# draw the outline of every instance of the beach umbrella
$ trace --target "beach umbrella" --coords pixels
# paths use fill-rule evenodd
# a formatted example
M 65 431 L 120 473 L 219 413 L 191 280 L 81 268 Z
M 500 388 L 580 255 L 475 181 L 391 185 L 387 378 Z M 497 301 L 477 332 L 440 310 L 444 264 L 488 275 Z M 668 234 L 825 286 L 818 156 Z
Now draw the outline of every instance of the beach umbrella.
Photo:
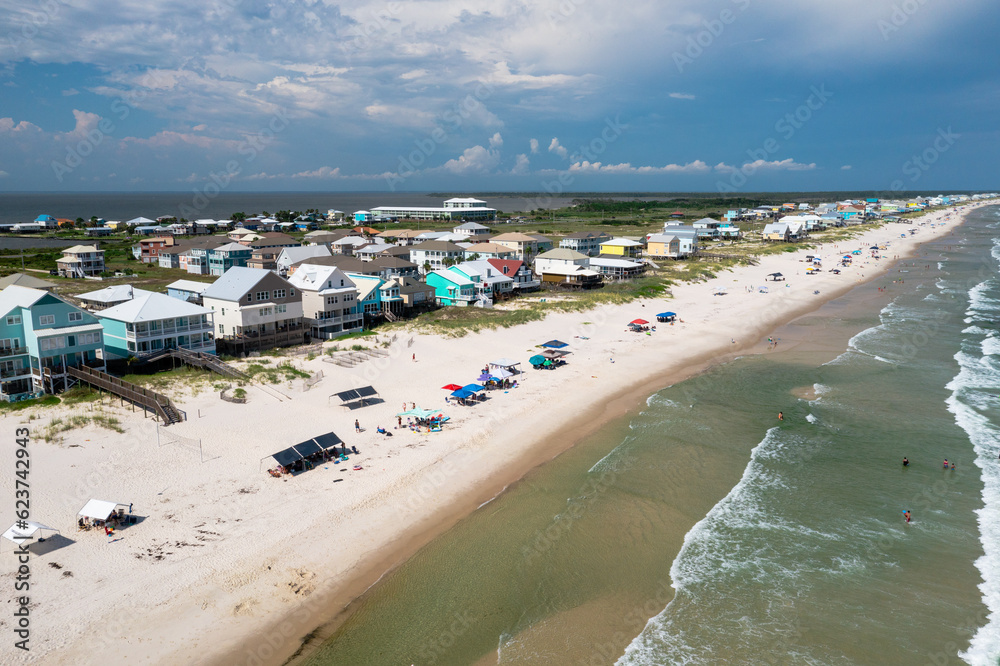
M 529 358 L 529 363 L 534 366 L 537 365 L 542 365 L 547 359 L 540 355 L 536 355 Z
M 553 339 L 539 346 L 556 349 L 560 349 L 569 345 L 564 342 Z
M 483 372 L 477 379 L 477 381 L 488 381 L 491 375 L 487 372 Z
M 649 323 L 649 322 L 643 319 L 636 319 L 632 321 L 631 320 L 630 324 L 639 325 L 645 325 Z
M 547 359 L 541 364 L 544 366 L 550 366 L 552 365 L 552 361 L 551 361 Z
M 454 391 L 459 389 L 463 387 L 456 384 L 448 384 L 440 388 L 445 390 Z

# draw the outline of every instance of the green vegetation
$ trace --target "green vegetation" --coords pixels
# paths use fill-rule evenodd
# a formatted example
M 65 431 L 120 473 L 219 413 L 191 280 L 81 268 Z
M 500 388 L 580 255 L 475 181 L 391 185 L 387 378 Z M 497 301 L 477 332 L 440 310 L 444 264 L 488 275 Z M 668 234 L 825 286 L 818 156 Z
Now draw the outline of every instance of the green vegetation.
M 167 394 L 173 394 L 184 388 L 198 389 L 213 384 L 219 376 L 205 369 L 184 366 L 179 368 L 148 375 L 138 374 L 127 374 L 121 378 L 125 381 L 147 387 L 153 390 Z
M 62 402 L 69 405 L 96 401 L 100 399 L 101 395 L 100 391 L 95 390 L 88 386 L 76 386 L 66 391 L 60 395 Z
M 278 383 L 284 380 L 290 381 L 297 378 L 308 378 L 310 374 L 294 367 L 288 362 L 279 364 L 275 367 L 270 367 L 262 363 L 252 363 L 245 368 L 244 372 L 251 377 L 261 381 L 265 381 L 272 384 Z
M 233 391 L 233 397 L 240 400 L 245 400 L 247 396 L 246 390 L 242 388 L 238 388 Z
M 19 411 L 33 407 L 57 405 L 61 403 L 60 397 L 51 395 L 47 395 L 41 398 L 34 399 L 17 402 L 10 402 L 0 401 L 0 412 L 10 412 Z
M 94 415 L 73 415 L 64 419 L 60 417 L 53 418 L 47 425 L 38 432 L 35 436 L 46 442 L 58 442 L 62 440 L 62 433 L 86 426 L 91 423 L 97 426 L 120 433 L 125 432 L 118 418 L 102 414 Z

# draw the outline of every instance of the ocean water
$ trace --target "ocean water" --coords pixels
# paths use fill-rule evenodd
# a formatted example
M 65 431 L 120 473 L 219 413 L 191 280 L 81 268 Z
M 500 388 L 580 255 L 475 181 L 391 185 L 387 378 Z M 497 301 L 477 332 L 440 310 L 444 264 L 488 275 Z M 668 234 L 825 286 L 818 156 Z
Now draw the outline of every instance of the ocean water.
M 183 192 L 115 193 L 0 193 L 0 224 L 32 221 L 40 214 L 49 214 L 59 218 L 98 217 L 110 220 L 124 221 L 142 216 L 152 219 L 163 216 L 193 218 L 227 219 L 236 211 L 250 214 L 265 211 L 319 209 L 323 213 L 331 209 L 351 212 L 379 206 L 407 205 L 414 206 L 441 206 L 445 197 L 423 193 L 402 193 L 358 192 L 354 193 L 290 192 L 222 192 L 210 197 L 195 191 Z M 507 213 L 569 206 L 571 198 L 545 195 L 538 197 L 510 196 L 485 197 L 487 205 Z M 449 196 L 475 196 L 465 193 L 457 193 Z
M 886 277 L 826 306 L 798 328 L 823 341 L 780 354 L 743 357 L 650 396 L 641 410 L 613 423 L 529 475 L 420 551 L 356 602 L 349 617 L 303 660 L 310 664 L 844 664 L 964 664 L 997 666 L 1000 657 L 1000 207 L 974 212 L 968 223 Z M 887 300 L 867 309 L 861 293 L 886 285 Z

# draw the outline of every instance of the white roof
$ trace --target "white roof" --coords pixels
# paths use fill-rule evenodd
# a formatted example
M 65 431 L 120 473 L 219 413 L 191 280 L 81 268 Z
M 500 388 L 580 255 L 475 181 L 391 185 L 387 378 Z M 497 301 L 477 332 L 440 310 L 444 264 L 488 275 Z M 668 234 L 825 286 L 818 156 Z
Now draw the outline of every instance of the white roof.
M 42 290 L 15 285 L 11 285 L 0 291 L 0 315 L 5 315 L 16 307 L 30 307 L 40 299 L 47 295 L 51 295 L 49 292 Z
M 521 363 L 507 358 L 500 358 L 490 363 L 491 366 L 506 368 L 515 366 Z
M 139 226 L 150 225 L 154 225 L 157 223 L 155 221 L 145 217 L 140 217 L 135 218 L 130 220 L 125 223 L 127 225 L 134 225 Z
M 370 242 L 360 236 L 346 236 L 330 243 L 330 245 L 347 246 L 347 245 L 354 246 L 366 245 Z
M 55 328 L 40 329 L 35 331 L 36 337 L 43 337 L 53 335 L 60 335 L 73 334 L 102 331 L 102 327 L 99 323 L 95 322 L 94 323 Z
M 212 283 L 200 282 L 191 280 L 181 279 L 167 285 L 168 289 L 174 289 L 184 291 L 188 291 L 199 294 L 203 293 Z
M 341 269 L 335 266 L 325 266 L 310 264 L 304 264 L 288 279 L 289 283 L 303 291 L 312 291 L 320 293 L 333 292 L 344 290 L 357 290 L 357 285 Z M 344 285 L 340 287 L 340 280 L 344 280 Z
M 614 238 L 607 241 L 602 242 L 601 245 L 619 246 L 626 247 L 635 247 L 644 245 L 640 242 L 624 238 Z
M 475 230 L 488 230 L 489 227 L 473 222 L 467 222 L 462 224 L 455 227 L 456 229 Z
M 124 301 L 130 300 L 136 296 L 146 293 L 151 293 L 146 290 L 135 288 L 131 285 L 127 284 L 109 286 L 98 290 L 81 294 L 76 297 L 82 300 L 100 303 L 118 303 Z
M 90 499 L 77 515 L 83 517 L 99 520 L 106 520 L 111 514 L 116 512 L 118 506 L 128 507 L 128 503 L 118 503 L 95 499 Z
M 146 292 L 138 294 L 131 300 L 101 311 L 96 316 L 113 320 L 133 323 L 145 321 L 159 320 L 178 317 L 188 317 L 211 313 L 211 309 L 199 306 L 184 300 L 153 292 Z
M 3 537 L 15 543 L 19 543 L 23 540 L 31 538 L 39 529 L 43 529 L 58 532 L 55 528 L 50 527 L 40 523 L 26 521 L 26 528 L 19 529 L 16 523 L 3 533 Z
M 101 251 L 95 246 L 76 245 L 63 250 L 63 253 L 75 254 L 86 253 L 95 253 Z
M 623 268 L 632 268 L 641 267 L 642 264 L 633 261 L 622 259 L 602 257 L 592 257 L 590 260 L 590 266 L 618 267 Z
M 487 203 L 483 200 L 480 200 L 473 198 L 452 198 L 445 201 L 445 203 Z

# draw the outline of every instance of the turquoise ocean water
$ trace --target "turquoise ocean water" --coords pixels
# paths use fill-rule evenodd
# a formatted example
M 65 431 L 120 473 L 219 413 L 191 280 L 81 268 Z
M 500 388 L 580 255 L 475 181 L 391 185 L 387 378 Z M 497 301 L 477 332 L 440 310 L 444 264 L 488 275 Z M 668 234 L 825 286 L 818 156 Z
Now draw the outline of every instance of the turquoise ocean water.
M 851 295 L 794 324 L 802 337 L 825 343 L 781 354 L 746 356 L 650 396 L 641 412 L 619 420 L 537 470 L 427 546 L 353 605 L 351 616 L 305 662 L 312 664 L 936 664 L 997 665 L 1000 657 L 1000 207 L 981 209 L 946 239 L 928 245 L 884 279 L 888 297 L 876 308 L 854 308 Z M 957 468 L 942 469 L 945 457 Z

